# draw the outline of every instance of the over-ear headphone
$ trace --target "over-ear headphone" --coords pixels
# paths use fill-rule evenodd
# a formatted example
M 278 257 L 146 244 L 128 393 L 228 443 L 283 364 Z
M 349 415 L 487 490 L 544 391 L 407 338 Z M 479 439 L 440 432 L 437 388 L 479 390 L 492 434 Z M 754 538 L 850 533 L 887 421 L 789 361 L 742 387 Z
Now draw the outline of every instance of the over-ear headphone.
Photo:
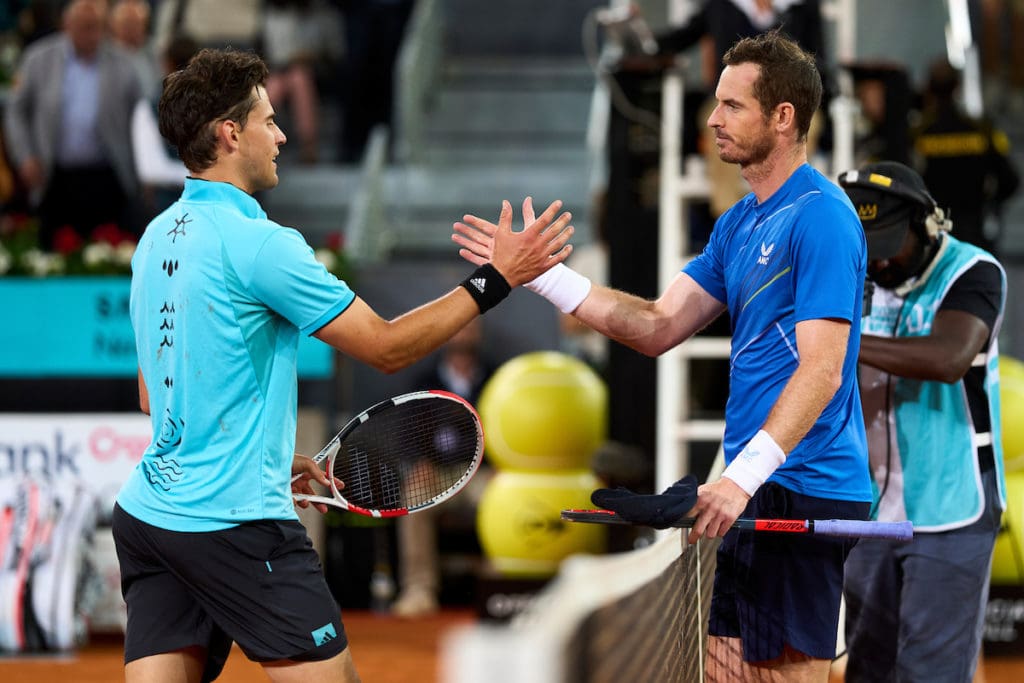
M 864 172 L 857 170 L 851 170 L 839 174 L 838 183 L 844 188 L 853 187 L 890 194 L 913 203 L 922 208 L 924 230 L 929 240 L 934 240 L 940 232 L 951 232 L 953 225 L 952 221 L 929 193 L 880 172 Z

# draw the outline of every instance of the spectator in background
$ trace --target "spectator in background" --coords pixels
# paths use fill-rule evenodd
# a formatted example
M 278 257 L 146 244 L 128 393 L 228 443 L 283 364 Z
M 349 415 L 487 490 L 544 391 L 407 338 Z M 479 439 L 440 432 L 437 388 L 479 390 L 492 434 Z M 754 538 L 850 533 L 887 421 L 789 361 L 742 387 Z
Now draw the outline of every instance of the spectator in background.
M 176 36 L 187 35 L 197 42 L 200 47 L 231 47 L 244 50 L 259 50 L 261 46 L 263 0 L 161 0 L 157 9 L 154 33 L 156 54 L 163 54 Z
M 914 95 L 907 70 L 903 64 L 881 61 L 861 61 L 843 65 L 853 78 L 855 95 L 859 105 L 859 114 L 855 136 L 855 159 L 858 165 L 885 160 L 906 164 L 911 164 L 910 115 Z
M 315 51 L 318 45 L 316 19 L 311 12 L 312 0 L 267 0 L 264 15 L 263 50 L 270 72 L 266 87 L 268 96 L 279 112 L 286 100 L 290 106 L 300 144 L 300 160 L 304 163 L 314 163 L 318 157 L 319 135 L 319 97 L 314 71 Z
M 158 100 L 161 88 L 162 74 L 155 54 L 152 49 L 149 30 L 150 14 L 150 4 L 145 0 L 115 0 L 110 12 L 110 38 L 128 54 L 136 70 L 145 95 L 154 101 Z
M 334 0 L 341 10 L 347 51 L 341 82 L 341 128 L 338 157 L 341 163 L 356 163 L 361 159 L 371 131 L 378 124 L 392 125 L 394 79 L 394 70 L 406 26 L 414 5 L 414 0 Z
M 439 607 L 440 575 L 437 532 L 438 516 L 435 508 L 412 515 L 401 517 L 396 520 L 398 542 L 400 592 L 392 607 L 392 612 L 400 617 L 411 618 L 426 616 L 437 612 Z M 494 370 L 483 358 L 483 325 L 478 317 L 456 333 L 442 348 L 433 365 L 416 379 L 414 386 L 417 390 L 441 389 L 460 396 L 475 406 L 484 385 Z M 467 491 L 452 504 L 476 506 L 480 496 Z M 473 490 L 481 491 L 481 484 L 487 477 L 478 477 L 481 481 L 471 485 Z
M 1006 135 L 989 121 L 971 118 L 957 102 L 960 79 L 959 72 L 943 59 L 931 65 L 921 121 L 912 134 L 917 165 L 927 187 L 946 204 L 954 224 L 957 238 L 980 247 L 996 255 L 1002 230 L 1001 207 L 1016 191 L 1020 183 L 1019 175 L 1009 155 L 1010 142 Z
M 157 102 L 143 96 L 137 103 L 132 115 L 131 132 L 136 168 L 141 186 L 145 212 L 150 217 L 154 217 L 177 200 L 182 190 L 187 170 L 175 151 L 160 134 L 157 119 Z M 167 74 L 183 69 L 198 50 L 196 42 L 187 36 L 178 36 L 172 41 L 163 57 L 163 72 Z
M 63 31 L 38 40 L 26 49 L 4 113 L 5 138 L 11 157 L 39 215 L 42 247 L 53 248 L 56 231 L 66 224 L 75 232 L 68 239 L 86 239 L 97 225 L 113 223 L 134 234 L 140 230 L 136 197 L 138 185 L 129 135 L 131 113 L 143 93 L 137 75 L 125 53 L 106 39 L 107 6 L 105 0 L 72 0 L 63 12 Z

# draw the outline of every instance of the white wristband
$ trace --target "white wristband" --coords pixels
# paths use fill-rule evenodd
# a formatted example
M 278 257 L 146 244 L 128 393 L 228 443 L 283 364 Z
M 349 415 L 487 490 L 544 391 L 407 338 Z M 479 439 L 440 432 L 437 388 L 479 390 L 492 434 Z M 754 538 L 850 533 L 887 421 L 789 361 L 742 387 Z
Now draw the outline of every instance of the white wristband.
M 564 313 L 571 313 L 588 297 L 592 284 L 590 279 L 559 263 L 523 286 L 544 297 Z
M 786 455 L 770 435 L 763 430 L 759 430 L 729 465 L 725 469 L 722 476 L 728 478 L 734 482 L 748 494 L 752 496 L 759 486 L 763 484 L 779 466 L 785 462 Z

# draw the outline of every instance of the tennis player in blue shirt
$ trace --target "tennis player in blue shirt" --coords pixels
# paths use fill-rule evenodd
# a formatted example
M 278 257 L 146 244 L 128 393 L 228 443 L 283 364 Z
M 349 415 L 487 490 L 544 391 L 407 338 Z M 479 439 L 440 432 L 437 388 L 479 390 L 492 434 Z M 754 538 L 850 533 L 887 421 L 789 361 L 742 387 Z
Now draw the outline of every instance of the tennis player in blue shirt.
M 175 146 L 190 173 L 180 199 L 150 223 L 132 259 L 131 314 L 137 344 L 141 408 L 152 416 L 153 440 L 117 497 L 112 523 L 127 610 L 125 680 L 206 682 L 218 676 L 233 641 L 275 681 L 358 682 L 337 604 L 328 589 L 317 556 L 293 507 L 292 492 L 311 493 L 310 481 L 329 483 L 312 460 L 294 453 L 297 404 L 296 358 L 299 335 L 312 335 L 352 357 L 386 373 L 404 368 L 436 349 L 470 321 L 499 302 L 516 286 L 530 280 L 567 257 L 572 229 L 557 201 L 525 231 L 511 232 L 512 206 L 503 204 L 495 258 L 441 298 L 387 321 L 320 265 L 300 233 L 270 221 L 252 194 L 276 186 L 278 149 L 286 142 L 266 93 L 267 66 L 253 53 L 207 49 L 165 80 L 159 111 L 161 133 Z
M 738 517 L 867 519 L 871 497 L 863 420 L 855 378 L 860 334 L 851 334 L 851 325 L 860 323 L 867 251 L 857 215 L 843 191 L 807 164 L 805 143 L 810 121 L 820 102 L 822 85 L 813 57 L 774 31 L 737 42 L 727 54 L 716 92 L 717 104 L 709 119 L 722 160 L 738 164 L 753 191 L 718 219 L 708 245 L 653 302 L 594 284 L 562 264 L 526 285 L 584 323 L 615 340 L 653 357 L 663 353 L 697 333 L 727 309 L 731 316 L 730 396 L 726 407 L 725 456 L 728 464 L 720 480 L 700 485 L 689 540 L 725 536 L 719 551 L 710 620 L 706 680 L 826 681 L 836 646 L 844 561 L 851 545 L 845 540 L 746 534 L 729 529 Z M 500 227 L 472 216 L 454 229 L 463 257 L 478 264 L 487 262 Z M 526 202 L 523 215 L 529 219 L 533 208 Z

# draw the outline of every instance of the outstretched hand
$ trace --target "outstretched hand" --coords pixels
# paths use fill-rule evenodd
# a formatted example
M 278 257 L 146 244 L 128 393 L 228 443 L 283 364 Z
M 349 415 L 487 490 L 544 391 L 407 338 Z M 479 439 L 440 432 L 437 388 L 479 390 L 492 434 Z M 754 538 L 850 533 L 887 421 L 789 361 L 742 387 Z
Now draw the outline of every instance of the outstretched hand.
M 319 495 L 312 487 L 311 482 L 314 481 L 328 488 L 331 483 L 327 475 L 313 459 L 296 453 L 294 456 L 291 471 L 293 477 L 297 477 L 291 482 L 291 490 L 293 494 Z M 327 513 L 328 506 L 322 503 L 311 503 L 321 513 Z M 306 508 L 311 504 L 309 500 L 299 500 L 295 502 L 299 507 Z M 344 482 L 334 477 L 334 482 L 339 490 L 344 488 Z
M 555 218 L 562 205 L 561 201 L 552 202 L 539 218 L 535 216 L 531 198 L 527 197 L 523 203 L 524 229 L 517 232 L 512 231 L 512 209 L 509 202 L 504 201 L 497 225 L 474 215 L 464 215 L 463 222 L 454 223 L 452 239 L 460 246 L 459 255 L 476 266 L 490 262 L 505 278 L 512 287 L 528 282 L 568 257 L 572 249 L 568 241 L 575 229 L 569 223 L 572 214 L 566 212 Z

